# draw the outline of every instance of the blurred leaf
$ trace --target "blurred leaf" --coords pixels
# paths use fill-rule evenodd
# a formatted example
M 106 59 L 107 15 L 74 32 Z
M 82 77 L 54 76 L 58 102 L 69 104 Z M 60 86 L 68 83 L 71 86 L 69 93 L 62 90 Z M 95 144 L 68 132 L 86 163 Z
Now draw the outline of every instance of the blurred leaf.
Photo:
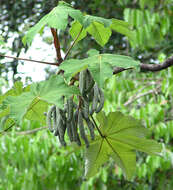
M 134 31 L 132 31 L 131 26 L 127 22 L 116 19 L 112 19 L 112 23 L 110 27 L 111 27 L 111 29 L 122 34 L 127 36 L 129 39 L 134 40 L 135 36 Z

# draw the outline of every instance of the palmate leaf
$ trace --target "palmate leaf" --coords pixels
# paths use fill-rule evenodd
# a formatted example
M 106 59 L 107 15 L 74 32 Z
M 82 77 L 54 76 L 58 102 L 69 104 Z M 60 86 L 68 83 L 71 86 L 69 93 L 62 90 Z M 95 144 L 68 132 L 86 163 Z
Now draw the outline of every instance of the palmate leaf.
M 100 124 L 99 128 L 103 136 L 97 136 L 95 141 L 90 143 L 90 147 L 86 150 L 85 157 L 85 177 L 88 178 L 96 174 L 98 170 L 101 166 L 103 164 L 111 157 L 115 160 L 116 164 L 121 168 L 127 179 L 131 179 L 135 172 L 136 158 L 135 149 L 146 153 L 151 154 L 159 155 L 162 149 L 160 144 L 153 140 L 149 140 L 145 138 L 147 133 L 147 129 L 142 126 L 140 122 L 129 116 L 125 116 L 120 112 L 111 112 L 107 116 L 102 112 L 97 115 L 97 119 Z
M 115 19 L 105 19 L 105 18 L 88 15 L 85 15 L 84 17 L 83 24 L 76 21 L 73 22 L 69 32 L 73 39 L 75 39 L 79 33 L 82 27 L 83 27 L 83 29 L 80 35 L 77 40 L 77 42 L 81 40 L 86 37 L 87 33 L 88 33 L 93 36 L 96 41 L 99 45 L 104 46 L 108 41 L 112 33 L 112 30 L 120 33 L 126 36 L 131 40 L 135 40 L 135 34 L 130 25 L 126 22 L 121 20 Z
M 110 78 L 113 74 L 113 67 L 133 68 L 137 67 L 139 66 L 139 62 L 134 60 L 133 58 L 127 56 L 111 54 L 99 54 L 97 55 L 93 55 L 87 58 L 80 60 L 73 59 L 67 60 L 66 60 L 61 64 L 60 69 L 64 70 L 65 72 L 65 76 L 68 80 L 73 76 L 82 70 L 86 69 L 87 68 L 89 69 L 94 79 L 101 88 L 103 88 L 104 84 L 104 81 L 108 78 Z
M 46 25 L 50 26 L 49 27 L 58 29 L 65 30 L 67 26 L 68 22 L 68 16 L 69 16 L 78 21 L 81 23 L 83 22 L 83 16 L 81 12 L 81 11 L 73 9 L 70 5 L 62 1 L 60 1 L 57 7 L 56 7 L 49 13 L 42 18 L 36 25 L 32 27 L 24 37 L 23 39 L 23 43 L 26 44 L 30 45 L 35 35 Z
M 23 87 L 23 83 L 19 81 L 17 81 L 16 83 L 15 81 L 13 88 L 9 90 L 4 94 L 0 96 L 0 118 L 4 117 L 8 115 L 9 115 L 10 111 L 9 106 L 5 106 L 1 103 L 9 96 L 17 96 L 24 92 L 28 92 L 30 89 L 30 85 L 26 87 Z
M 63 77 L 59 76 L 52 76 L 49 80 L 36 83 L 32 84 L 31 87 L 30 92 L 22 93 L 21 95 L 17 96 L 10 96 L 5 99 L 4 103 L 5 105 L 10 107 L 10 116 L 18 122 L 22 120 L 24 116 L 28 119 L 41 121 L 43 124 L 45 121 L 45 117 L 42 113 L 47 110 L 48 103 L 49 104 L 54 104 L 61 108 L 63 107 L 63 103 L 61 97 L 64 96 L 68 97 L 74 94 L 78 94 L 79 92 L 78 88 L 73 86 L 74 87 L 69 87 L 64 81 Z
M 128 23 L 124 21 L 116 19 L 112 19 L 112 23 L 110 27 L 111 27 L 111 29 L 124 35 L 128 37 L 130 40 L 135 41 L 135 32 L 131 29 L 131 25 Z

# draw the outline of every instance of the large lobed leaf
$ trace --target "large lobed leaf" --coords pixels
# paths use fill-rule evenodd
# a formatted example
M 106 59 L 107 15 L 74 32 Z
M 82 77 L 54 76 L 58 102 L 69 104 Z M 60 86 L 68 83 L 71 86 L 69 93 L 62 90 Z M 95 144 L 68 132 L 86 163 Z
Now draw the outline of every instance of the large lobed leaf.
M 73 9 L 69 4 L 65 3 L 62 1 L 60 1 L 57 7 L 54 8 L 51 12 L 46 15 L 33 27 L 32 27 L 24 37 L 23 39 L 23 43 L 26 44 L 30 45 L 35 35 L 46 25 L 50 26 L 49 27 L 58 29 L 65 30 L 67 26 L 68 22 L 68 16 L 69 16 L 78 21 L 81 23 L 83 22 L 83 17 L 82 13 L 78 10 Z
M 128 56 L 119 55 L 111 54 L 99 54 L 95 55 L 95 54 L 87 58 L 80 60 L 73 59 L 67 60 L 66 60 L 61 64 L 60 69 L 64 70 L 65 72 L 65 76 L 68 80 L 73 76 L 82 70 L 88 68 L 92 75 L 92 76 L 97 83 L 102 89 L 104 85 L 104 81 L 109 78 L 113 75 L 113 67 L 133 68 L 137 67 L 139 66 L 139 62 Z
M 123 115 L 121 112 L 111 112 L 107 116 L 102 112 L 97 115 L 97 119 L 100 125 L 99 128 L 102 135 L 97 136 L 95 141 L 90 143 L 90 147 L 86 150 L 85 157 L 85 177 L 88 178 L 96 174 L 98 170 L 101 166 L 103 164 L 111 157 L 115 160 L 116 164 L 120 167 L 125 175 L 126 175 L 127 179 L 131 179 L 135 172 L 136 158 L 135 149 L 146 153 L 151 154 L 159 155 L 162 149 L 160 144 L 153 140 L 149 140 L 145 138 L 147 133 L 147 129 L 142 126 L 140 122 L 133 118 L 132 117 Z
M 108 41 L 112 33 L 112 30 L 120 33 L 126 36 L 131 40 L 134 40 L 135 35 L 131 28 L 131 26 L 126 22 L 121 20 L 115 19 L 105 19 L 105 18 L 88 15 L 85 15 L 84 17 L 83 24 L 76 21 L 73 22 L 69 32 L 73 39 L 74 39 L 77 37 L 83 27 L 83 29 L 81 33 L 78 38 L 77 42 L 81 40 L 86 37 L 87 33 L 94 37 L 94 38 L 99 45 L 104 46 Z
M 89 33 L 96 41 L 99 45 L 104 46 L 108 41 L 111 35 L 113 30 L 127 36 L 129 39 L 134 40 L 134 33 L 128 23 L 124 21 L 116 19 L 107 19 L 100 17 L 89 15 L 85 15 L 84 17 L 80 10 L 77 10 L 73 8 L 68 4 L 62 1 L 60 1 L 57 7 L 56 7 L 49 13 L 43 17 L 42 18 L 36 25 L 32 27 L 24 37 L 23 39 L 23 43 L 26 44 L 30 45 L 35 35 L 41 31 L 44 27 L 46 25 L 51 28 L 57 28 L 55 29 L 65 30 L 67 26 L 68 22 L 68 16 L 72 17 L 74 20 L 70 29 L 70 34 L 74 39 L 78 36 L 77 42 L 78 41 L 79 41 L 85 37 L 86 37 L 87 33 Z M 79 36 L 80 31 L 81 33 Z M 82 28 L 82 32 L 81 31 Z
M 49 104 L 54 104 L 61 108 L 63 107 L 63 103 L 61 97 L 64 96 L 68 97 L 72 95 L 73 94 L 78 94 L 79 92 L 78 88 L 73 86 L 74 87 L 69 87 L 64 81 L 63 77 L 59 76 L 52 76 L 49 80 L 36 83 L 32 84 L 29 92 L 23 93 L 21 95 L 17 96 L 8 96 L 4 101 L 5 105 L 10 107 L 10 116 L 18 122 L 22 120 L 24 116 L 29 119 L 34 120 L 38 120 L 42 122 L 43 124 L 45 121 L 45 117 L 42 113 L 47 110 L 48 103 Z

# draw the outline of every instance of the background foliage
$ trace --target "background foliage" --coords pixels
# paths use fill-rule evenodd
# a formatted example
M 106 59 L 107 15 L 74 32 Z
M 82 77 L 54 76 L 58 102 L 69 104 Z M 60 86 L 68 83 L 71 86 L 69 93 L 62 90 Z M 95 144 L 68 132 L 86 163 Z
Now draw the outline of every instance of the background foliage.
M 138 73 L 135 71 L 126 71 L 117 75 L 112 77 L 107 83 L 107 87 L 105 93 L 107 100 L 105 104 L 105 110 L 106 112 L 119 110 L 124 113 L 129 114 L 143 121 L 144 125 L 150 130 L 150 137 L 164 144 L 165 148 L 165 154 L 164 158 L 153 156 L 147 156 L 142 153 L 138 153 L 137 157 L 138 165 L 135 178 L 133 182 L 129 182 L 124 179 L 121 170 L 115 166 L 112 160 L 99 172 L 97 176 L 86 182 L 82 180 L 82 153 L 73 154 L 68 156 L 66 150 L 58 148 L 58 141 L 46 129 L 35 134 L 26 136 L 16 132 L 33 129 L 42 126 L 37 122 L 30 122 L 26 121 L 13 129 L 14 131 L 0 137 L 0 189 L 67 189 L 76 188 L 76 184 L 81 189 L 137 189 L 141 190 L 150 189 L 164 189 L 168 190 L 173 188 L 173 183 L 172 179 L 173 173 L 173 110 L 172 112 L 173 69 L 169 68 L 160 72 L 154 73 Z M 131 44 L 121 35 L 117 33 L 113 33 L 109 42 L 102 48 L 93 40 L 89 37 L 75 46 L 71 57 L 81 58 L 86 56 L 87 49 L 95 48 L 103 53 L 117 53 L 131 56 L 139 60 L 143 63 L 158 63 L 163 61 L 172 54 L 173 24 L 171 18 L 173 14 L 173 0 L 142 0 L 138 1 L 122 0 L 116 1 L 96 0 L 94 1 L 65 1 L 73 3 L 74 7 L 92 15 L 101 16 L 105 18 L 113 18 L 123 19 L 129 22 L 137 29 L 136 36 L 136 42 Z M 8 47 L 15 55 L 19 56 L 22 49 L 24 48 L 21 42 L 21 38 L 31 25 L 33 25 L 43 16 L 50 11 L 53 7 L 57 5 L 57 1 L 34 1 L 1 1 L 0 34 L 6 41 L 15 34 L 12 47 Z M 17 73 L 17 61 L 11 61 L 0 66 L 0 73 L 6 73 L 12 70 L 15 77 Z M 65 34 L 61 34 L 62 49 L 65 51 L 68 43 L 72 39 Z M 1 87 L 5 86 L 3 77 L 1 80 Z M 3 121 L 1 119 L 1 131 Z

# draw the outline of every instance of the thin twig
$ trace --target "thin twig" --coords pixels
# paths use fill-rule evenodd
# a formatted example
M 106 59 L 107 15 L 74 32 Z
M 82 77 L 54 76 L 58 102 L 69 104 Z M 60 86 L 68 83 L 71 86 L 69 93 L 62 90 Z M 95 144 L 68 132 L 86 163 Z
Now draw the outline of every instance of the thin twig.
M 127 102 L 124 103 L 124 106 L 128 106 L 138 99 L 144 96 L 155 93 L 159 93 L 158 92 L 160 89 L 161 85 L 160 85 L 154 89 L 148 91 L 144 93 L 139 94 L 134 97 L 134 96 L 130 98 Z
M 169 67 L 173 65 L 173 56 L 169 58 L 162 63 L 160 64 L 145 64 L 141 63 L 140 66 L 140 68 L 141 72 L 145 72 L 149 71 L 153 72 L 160 71 Z M 115 67 L 114 70 L 113 74 L 116 74 L 126 70 L 129 70 L 121 67 Z M 128 69 L 132 69 L 134 68 L 130 68 Z
M 41 130 L 49 128 L 46 126 L 44 127 L 42 127 L 30 130 L 18 132 L 15 132 L 16 135 L 27 135 L 35 133 Z M 5 129 L 2 134 L 9 134 L 12 132 L 5 132 Z
M 53 63 L 49 62 L 39 61 L 30 59 L 22 58 L 11 56 L 4 55 L 0 54 L 0 57 L 4 57 L 18 60 L 27 61 L 39 63 L 44 64 L 52 65 L 57 66 L 57 63 Z
M 0 131 L 0 134 L 4 134 L 5 133 L 15 125 L 15 122 L 13 123 L 6 129 L 2 131 Z
M 61 55 L 61 51 L 59 39 L 57 33 L 57 29 L 51 28 L 51 30 L 54 40 L 54 44 L 56 51 L 57 59 L 59 64 L 57 65 L 61 65 L 60 64 L 63 60 Z
M 49 128 L 46 126 L 44 127 L 42 127 L 31 130 L 24 131 L 20 132 L 16 132 L 17 135 L 27 135 L 35 133 L 41 130 Z
M 71 45 L 67 51 L 65 56 L 64 59 L 65 60 L 73 47 L 75 44 L 81 33 L 83 29 L 83 28 L 82 26 L 78 34 Z

